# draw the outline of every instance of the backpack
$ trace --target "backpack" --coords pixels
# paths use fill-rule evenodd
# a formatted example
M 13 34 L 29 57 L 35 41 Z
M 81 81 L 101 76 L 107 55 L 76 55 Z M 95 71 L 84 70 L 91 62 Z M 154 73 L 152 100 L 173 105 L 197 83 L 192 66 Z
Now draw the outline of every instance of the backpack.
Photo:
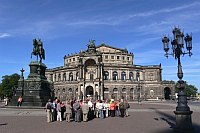
M 124 104 L 122 103 L 120 103 L 119 106 L 120 109 L 123 109 L 124 108 Z
M 47 109 L 51 109 L 52 108 L 50 103 L 47 104 Z

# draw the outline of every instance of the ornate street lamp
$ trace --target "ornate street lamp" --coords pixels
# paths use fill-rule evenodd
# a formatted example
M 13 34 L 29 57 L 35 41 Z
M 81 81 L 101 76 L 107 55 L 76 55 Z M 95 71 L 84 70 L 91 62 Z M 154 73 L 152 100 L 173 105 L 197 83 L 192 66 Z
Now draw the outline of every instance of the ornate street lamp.
M 20 77 L 22 81 L 22 92 L 21 96 L 25 95 L 24 94 L 24 77 L 23 73 L 25 70 L 23 68 L 19 71 L 21 71 L 21 77 Z
M 136 74 L 136 79 L 138 83 L 137 89 L 138 95 L 138 103 L 141 104 L 141 94 L 140 81 L 140 72 L 138 70 Z
M 192 112 L 187 104 L 187 97 L 184 91 L 185 87 L 185 81 L 182 80 L 183 76 L 182 68 L 181 63 L 181 56 L 183 56 L 187 53 L 190 57 L 192 54 L 191 52 L 192 48 L 192 36 L 187 34 L 186 35 L 184 39 L 184 34 L 181 30 L 180 28 L 175 27 L 172 32 L 173 34 L 173 39 L 171 42 L 172 47 L 172 51 L 171 53 L 167 53 L 169 52 L 169 38 L 165 36 L 162 39 L 164 49 L 165 53 L 165 56 L 168 58 L 169 55 L 171 55 L 176 59 L 178 59 L 178 70 L 177 75 L 179 79 L 177 88 L 179 89 L 178 96 L 178 104 L 175 111 L 174 112 L 176 116 L 176 131 L 185 132 L 194 132 L 194 130 L 192 124 L 192 120 L 191 116 Z M 185 39 L 185 43 L 187 51 L 188 52 L 183 51 L 184 49 L 184 41 Z

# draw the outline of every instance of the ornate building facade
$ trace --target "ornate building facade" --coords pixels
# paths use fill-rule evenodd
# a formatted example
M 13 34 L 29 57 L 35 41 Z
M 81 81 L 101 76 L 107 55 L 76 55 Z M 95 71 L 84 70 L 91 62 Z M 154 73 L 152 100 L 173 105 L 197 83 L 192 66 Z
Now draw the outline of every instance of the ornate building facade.
M 84 51 L 80 51 L 80 54 L 75 54 L 64 56 L 64 66 L 58 67 L 51 69 L 47 69 L 45 74 L 48 80 L 52 81 L 54 90 L 53 91 L 55 96 L 62 100 L 70 99 L 74 98 L 79 99 L 84 99 L 89 96 L 91 96 L 95 99 L 108 99 L 112 98 L 116 99 L 123 98 L 129 100 L 136 100 L 141 99 L 145 100 L 162 99 L 169 99 L 174 93 L 174 83 L 169 81 L 162 81 L 162 70 L 161 65 L 142 66 L 134 64 L 134 54 L 129 52 L 125 49 L 116 48 L 105 44 L 101 44 L 98 46 L 95 45 L 94 40 L 91 40 L 88 45 L 88 49 Z

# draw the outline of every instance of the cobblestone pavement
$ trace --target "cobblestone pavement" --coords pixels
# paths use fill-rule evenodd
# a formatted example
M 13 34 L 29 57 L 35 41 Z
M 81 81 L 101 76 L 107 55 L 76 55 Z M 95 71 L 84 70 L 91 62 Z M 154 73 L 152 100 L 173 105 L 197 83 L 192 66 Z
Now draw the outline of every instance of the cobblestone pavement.
M 134 102 L 135 103 L 130 103 L 131 107 L 129 111 L 130 116 L 123 118 L 118 117 L 102 119 L 97 118 L 92 120 L 88 122 L 84 122 L 76 123 L 72 121 L 71 123 L 67 123 L 66 121 L 58 122 L 46 123 L 46 113 L 44 109 L 36 109 L 10 108 L 0 108 L 0 133 L 59 133 L 81 133 L 79 132 L 86 133 L 122 133 L 172 133 L 175 126 L 175 116 L 173 112 L 176 106 L 176 103 L 164 102 L 144 102 L 140 105 Z M 194 128 L 197 133 L 200 132 L 200 108 L 199 104 L 189 106 L 191 110 L 195 109 L 192 115 L 192 119 Z

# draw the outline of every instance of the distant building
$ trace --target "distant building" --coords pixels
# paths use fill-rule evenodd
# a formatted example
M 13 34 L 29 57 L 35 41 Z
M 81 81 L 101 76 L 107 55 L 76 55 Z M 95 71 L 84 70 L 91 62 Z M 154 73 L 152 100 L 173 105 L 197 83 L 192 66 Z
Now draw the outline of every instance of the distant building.
M 127 49 L 123 49 L 117 48 L 103 44 L 96 46 L 93 39 L 88 45 L 88 49 L 77 54 L 67 55 L 64 56 L 64 66 L 54 68 L 50 69 L 47 69 L 45 74 L 48 80 L 50 80 L 53 82 L 54 92 L 55 97 L 57 97 L 62 100 L 71 99 L 84 99 L 89 96 L 93 97 L 95 99 L 108 99 L 112 98 L 117 99 L 123 98 L 129 100 L 138 100 L 139 97 L 142 100 L 166 99 L 170 99 L 174 94 L 174 82 L 168 81 L 162 81 L 162 70 L 161 65 L 140 66 L 134 64 L 134 54 L 127 51 Z

